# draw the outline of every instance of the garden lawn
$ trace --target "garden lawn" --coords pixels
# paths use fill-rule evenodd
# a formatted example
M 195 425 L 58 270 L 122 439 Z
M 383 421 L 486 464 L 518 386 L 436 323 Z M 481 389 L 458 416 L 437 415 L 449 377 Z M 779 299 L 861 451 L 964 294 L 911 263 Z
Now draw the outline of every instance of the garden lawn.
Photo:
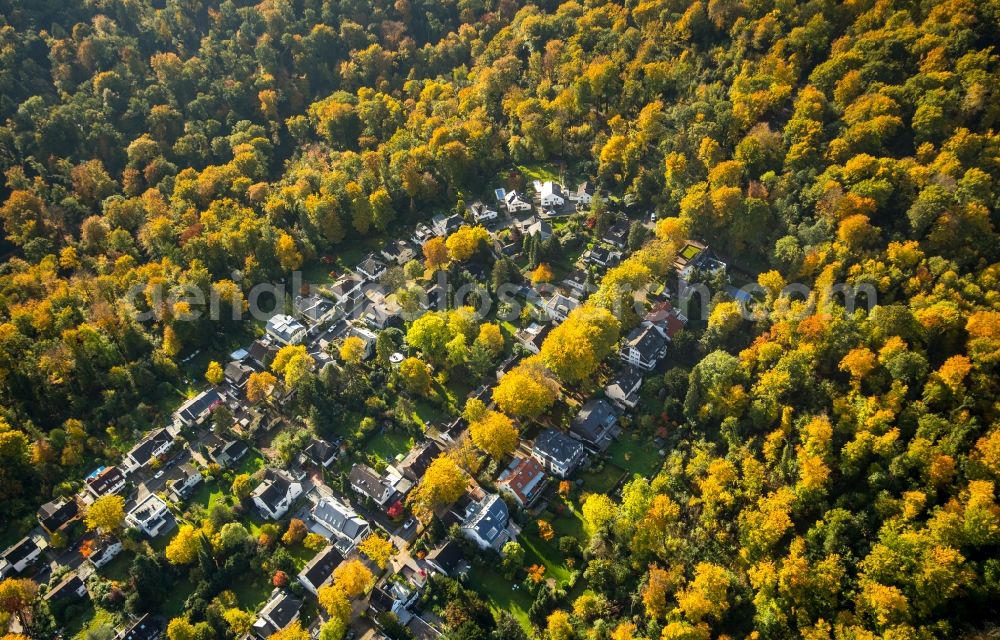
M 84 612 L 67 621 L 64 628 L 67 637 L 76 640 L 85 640 L 89 632 L 105 626 L 115 628 L 115 618 L 113 614 L 103 609 L 89 605 Z
M 544 566 L 546 570 L 545 579 L 554 579 L 558 583 L 564 583 L 569 579 L 571 571 L 565 566 L 565 556 L 559 551 L 558 546 L 559 535 L 557 534 L 552 540 L 547 542 L 541 539 L 537 533 L 524 533 L 517 539 L 525 550 L 524 566 L 528 567 L 537 564 Z M 530 524 L 527 529 L 535 529 Z
M 176 582 L 173 586 L 168 597 L 163 602 L 161 608 L 161 613 L 169 619 L 179 616 L 184 613 L 186 599 L 195 591 L 195 586 L 188 577 L 184 577 Z
M 625 470 L 631 476 L 636 474 L 649 478 L 656 474 L 662 463 L 658 448 L 645 438 L 641 436 L 633 439 L 633 434 L 625 434 L 609 448 L 608 453 L 610 455 L 612 464 Z
M 253 580 L 240 580 L 234 585 L 232 589 L 241 608 L 250 611 L 256 611 L 259 606 L 268 598 L 273 588 L 263 577 L 255 576 Z
M 526 631 L 530 632 L 531 626 L 528 611 L 532 602 L 530 594 L 514 582 L 508 580 L 493 567 L 473 566 L 468 575 L 468 586 L 480 594 L 489 604 L 495 613 L 506 612 L 512 614 Z M 516 590 L 512 589 L 515 585 L 520 587 Z
M 396 456 L 401 454 L 405 455 L 409 451 L 411 441 L 413 437 L 410 433 L 399 431 L 387 431 L 383 430 L 371 437 L 366 444 L 367 451 L 376 454 L 388 463 L 392 463 L 396 460 Z
M 612 464 L 605 464 L 602 470 L 598 471 L 588 470 L 584 472 L 580 476 L 583 480 L 582 493 L 594 493 L 609 494 L 613 491 L 623 474 L 623 470 Z
M 527 181 L 539 180 L 543 182 L 549 180 L 559 182 L 559 172 L 557 167 L 553 165 L 543 164 L 534 164 L 532 165 L 519 165 L 515 168 L 524 176 Z

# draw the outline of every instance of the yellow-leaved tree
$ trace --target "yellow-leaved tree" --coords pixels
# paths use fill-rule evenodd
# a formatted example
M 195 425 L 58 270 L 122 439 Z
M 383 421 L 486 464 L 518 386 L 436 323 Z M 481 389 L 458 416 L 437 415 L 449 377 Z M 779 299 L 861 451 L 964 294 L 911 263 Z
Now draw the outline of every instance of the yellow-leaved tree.
M 506 455 L 516 447 L 519 439 L 519 434 L 510 418 L 502 413 L 495 411 L 489 411 L 478 420 L 470 424 L 469 431 L 474 444 L 496 460 Z

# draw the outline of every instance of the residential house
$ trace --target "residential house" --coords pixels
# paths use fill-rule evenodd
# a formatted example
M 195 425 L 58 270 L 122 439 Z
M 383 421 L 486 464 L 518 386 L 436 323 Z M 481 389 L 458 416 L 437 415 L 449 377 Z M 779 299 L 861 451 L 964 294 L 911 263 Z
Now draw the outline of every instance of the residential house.
M 250 376 L 256 370 L 247 363 L 242 361 L 233 360 L 228 363 L 224 370 L 224 377 L 226 381 L 236 389 L 241 390 L 245 387 L 246 383 Z
M 502 472 L 496 484 L 498 489 L 512 497 L 519 506 L 525 509 L 530 508 L 543 493 L 548 483 L 544 469 L 540 462 L 533 457 L 515 457 L 508 467 Z
M 461 523 L 461 530 L 464 536 L 471 540 L 482 549 L 492 549 L 499 552 L 506 543 L 516 538 L 516 532 L 510 520 L 508 509 L 506 504 L 498 494 L 488 494 L 478 501 L 471 501 L 464 512 Z
M 370 467 L 363 464 L 355 464 L 352 468 L 348 479 L 353 490 L 360 495 L 371 500 L 380 507 L 386 506 L 395 493 L 393 486 Z
M 676 334 L 685 328 L 688 320 L 686 316 L 676 309 L 668 302 L 665 301 L 653 306 L 643 319 L 643 323 L 653 325 L 665 336 L 668 341 L 672 341 Z
M 279 349 L 269 340 L 264 340 L 258 339 L 251 343 L 247 351 L 247 361 L 259 371 L 269 370 L 271 364 Z
M 533 236 L 537 235 L 542 242 L 548 239 L 552 236 L 552 228 L 548 221 L 542 220 L 537 220 L 525 229 L 525 235 Z
M 432 228 L 436 236 L 446 236 L 451 234 L 458 230 L 464 223 L 463 217 L 456 214 L 445 216 L 441 214 L 436 214 L 432 219 Z
M 345 273 L 336 280 L 334 284 L 330 286 L 329 291 L 335 298 L 340 306 L 345 309 L 356 304 L 362 299 L 363 293 L 362 288 L 365 281 L 361 276 L 353 273 Z
M 578 441 L 553 428 L 547 428 L 535 438 L 532 448 L 532 456 L 541 463 L 548 472 L 560 478 L 566 478 L 582 463 L 586 456 L 584 448 Z
M 442 453 L 441 447 L 436 443 L 432 441 L 425 441 L 425 442 L 412 448 L 402 460 L 395 465 L 396 470 L 404 477 L 415 483 L 419 482 L 430 463 Z
M 516 341 L 531 353 L 538 354 L 544 340 L 552 329 L 552 325 L 548 324 L 541 324 L 533 322 L 528 327 L 518 330 L 515 334 Z
M 495 372 L 497 381 L 499 382 L 507 372 L 511 371 L 519 363 L 520 359 L 517 355 L 512 355 L 504 360 L 498 367 Z
M 323 439 L 315 438 L 304 448 L 302 453 L 306 459 L 321 468 L 327 468 L 336 460 L 339 451 L 337 446 Z
M 337 314 L 337 307 L 334 302 L 325 297 L 318 294 L 312 294 L 307 296 L 296 296 L 293 301 L 293 308 L 296 315 L 306 323 L 311 326 L 315 326 L 324 324 L 332 320 Z
M 189 498 L 203 481 L 202 475 L 198 469 L 192 465 L 188 464 L 182 464 L 180 468 L 181 475 L 167 482 L 167 489 L 174 498 L 179 501 L 183 501 Z
M 128 626 L 116 636 L 116 640 L 158 640 L 164 636 L 164 620 L 160 618 L 156 618 L 152 617 L 148 614 L 144 614 Z
M 82 599 L 88 597 L 88 591 L 84 582 L 74 570 L 65 575 L 61 581 L 46 592 L 44 599 L 51 603 L 66 601 L 73 601 Z
M 116 538 L 93 538 L 90 544 L 87 559 L 95 568 L 102 568 L 108 564 L 121 553 L 123 546 L 120 540 Z
M 579 300 L 565 296 L 557 292 L 544 303 L 543 310 L 547 317 L 557 324 L 565 321 L 570 312 L 577 308 L 580 304 Z
M 646 371 L 652 371 L 665 356 L 667 348 L 667 339 L 656 325 L 643 323 L 628 334 L 622 344 L 619 354 L 622 361 Z
M 212 388 L 202 392 L 184 403 L 175 413 L 176 420 L 184 426 L 191 427 L 200 426 L 209 416 L 214 408 L 223 403 L 223 397 L 217 389 Z
M 154 431 L 132 448 L 124 457 L 123 462 L 127 470 L 131 472 L 143 467 L 152 461 L 167 453 L 173 445 L 173 437 L 166 429 L 162 428 Z
M 374 356 L 377 337 L 374 333 L 363 327 L 352 325 L 349 330 L 348 335 L 360 338 L 364 344 L 364 359 L 368 359 Z
M 618 431 L 617 425 L 618 415 L 610 403 L 601 398 L 589 400 L 585 403 L 571 422 L 570 435 L 577 438 L 587 447 L 597 451 L 605 451 L 617 435 Z
M 79 506 L 75 499 L 71 499 L 56 500 L 43 504 L 38 510 L 36 516 L 38 521 L 41 526 L 47 533 L 52 534 L 65 528 L 67 524 L 76 519 L 79 514 Z
M 346 554 L 371 534 L 371 529 L 367 521 L 362 518 L 351 508 L 332 497 L 323 497 L 315 505 L 311 511 L 312 518 L 323 530 L 329 533 L 337 547 Z
M 375 281 L 383 275 L 387 269 L 386 265 L 381 261 L 373 253 L 366 256 L 364 260 L 355 268 L 356 272 L 368 281 Z
M 386 260 L 399 266 L 403 266 L 410 261 L 418 258 L 419 254 L 419 247 L 415 246 L 413 242 L 405 239 L 388 242 L 381 251 L 381 254 Z
M 602 245 L 598 245 L 583 254 L 582 258 L 585 263 L 594 265 L 603 269 L 606 269 L 615 266 L 620 263 L 622 255 L 619 251 L 611 249 Z
M 563 279 L 560 284 L 562 285 L 578 298 L 582 299 L 586 294 L 591 293 L 587 290 L 591 287 L 590 282 L 589 274 L 582 269 L 576 268 Z
M 499 215 L 497 211 L 488 207 L 481 202 L 476 201 L 469 208 L 469 209 L 475 222 L 481 224 L 496 220 Z
M 727 264 L 720 260 L 708 246 L 695 240 L 689 240 L 684 247 L 678 253 L 673 266 L 679 273 L 682 280 L 688 281 L 695 270 L 711 273 L 725 272 Z
M 588 181 L 583 181 L 578 186 L 575 191 L 572 191 L 567 194 L 569 200 L 579 205 L 591 205 L 595 191 L 593 184 Z
M 259 612 L 256 620 L 252 626 L 252 635 L 261 640 L 266 640 L 278 632 L 286 628 L 298 619 L 303 602 L 285 590 L 277 588 L 272 593 L 268 601 Z
M 253 501 L 264 518 L 275 520 L 282 518 L 295 500 L 302 494 L 302 485 L 282 471 L 268 468 L 265 472 L 264 478 L 251 494 Z
M 4 550 L 0 557 L 0 577 L 5 578 L 14 574 L 21 574 L 38 559 L 45 545 L 43 541 L 30 537 L 26 537 Z
M 423 223 L 418 223 L 415 228 L 412 238 L 414 242 L 422 247 L 426 242 L 434 236 L 433 230 L 427 225 Z
M 449 540 L 428 553 L 424 559 L 429 566 L 436 571 L 446 576 L 452 577 L 461 572 L 463 565 L 467 566 L 459 543 L 453 540 Z
M 616 220 L 602 235 L 602 241 L 620 250 L 625 248 L 630 228 L 630 223 L 626 220 Z
M 232 467 L 245 457 L 249 450 L 249 446 L 241 440 L 232 440 L 216 439 L 216 443 L 208 447 L 208 455 L 211 460 L 225 469 Z
M 604 389 L 606 396 L 617 406 L 622 409 L 634 409 L 638 404 L 640 395 L 639 391 L 643 381 L 642 371 L 632 366 L 627 366 L 620 371 Z
M 313 557 L 303 568 L 298 575 L 298 579 L 305 589 L 317 597 L 319 589 L 332 581 L 333 571 L 344 561 L 344 557 L 334 546 L 327 546 Z
M 565 197 L 561 185 L 552 181 L 546 181 L 541 185 L 541 189 L 539 194 L 541 207 L 561 207 L 565 201 Z
M 446 309 L 448 304 L 448 291 L 445 285 L 436 281 L 431 281 L 425 286 L 425 290 L 426 297 L 424 301 L 421 301 L 421 306 L 426 310 L 432 310 L 437 311 Z
M 505 206 L 509 212 L 528 211 L 532 210 L 532 205 L 530 201 L 524 198 L 515 191 L 510 191 L 505 194 L 503 200 Z
M 277 314 L 268 319 L 265 327 L 268 334 L 283 345 L 295 345 L 301 343 L 304 339 L 307 333 L 306 327 L 292 316 L 285 314 Z
M 402 310 L 401 306 L 389 301 L 385 297 L 380 297 L 380 299 L 372 304 L 362 316 L 362 321 L 371 329 L 380 331 L 390 327 L 394 327 L 401 328 L 404 324 L 402 316 Z
M 117 494 L 124 490 L 126 483 L 125 475 L 115 466 L 109 467 L 102 467 L 96 470 L 88 476 L 85 481 L 88 490 L 95 499 L 110 494 Z
M 164 532 L 174 527 L 175 521 L 165 502 L 155 494 L 150 493 L 126 514 L 126 521 L 129 525 L 141 530 L 152 539 Z
M 399 623 L 405 625 L 409 623 L 413 615 L 409 610 L 417 600 L 426 582 L 426 572 L 413 570 L 405 564 L 402 569 L 374 589 L 369 600 L 369 606 L 374 614 L 376 624 L 380 624 L 379 620 L 382 614 L 390 613 L 395 616 Z

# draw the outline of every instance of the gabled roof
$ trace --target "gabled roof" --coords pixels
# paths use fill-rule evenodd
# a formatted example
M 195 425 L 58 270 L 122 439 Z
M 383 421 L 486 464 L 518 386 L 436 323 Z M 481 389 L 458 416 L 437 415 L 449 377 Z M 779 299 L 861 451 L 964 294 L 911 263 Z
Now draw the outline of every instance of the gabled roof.
M 585 195 L 593 196 L 595 192 L 593 184 L 588 181 L 582 181 L 578 186 L 575 192 L 578 197 Z
M 253 497 L 258 498 L 274 512 L 278 505 L 287 495 L 292 482 L 282 473 L 280 473 L 273 469 L 267 469 L 262 482 L 253 491 Z
M 165 429 L 159 429 L 152 432 L 129 451 L 128 456 L 130 458 L 140 465 L 145 465 L 153 456 L 153 452 L 157 449 L 173 440 L 169 432 Z
M 627 238 L 630 228 L 629 222 L 626 220 L 618 220 L 609 227 L 602 236 L 603 239 L 617 243 L 624 244 Z
M 387 492 L 391 492 L 391 487 L 386 484 L 381 476 L 372 469 L 366 465 L 360 464 L 355 464 L 352 468 L 349 475 L 349 482 L 356 490 L 365 495 L 378 502 L 382 501 Z
M 463 523 L 463 527 L 474 530 L 479 538 L 492 545 L 495 540 L 505 531 L 509 521 L 509 513 L 505 502 L 497 494 L 489 494 L 476 504 L 475 508 L 469 512 Z
M 368 523 L 352 509 L 334 498 L 324 497 L 313 507 L 312 514 L 315 519 L 324 523 L 332 531 L 340 533 L 350 540 L 356 540 L 361 533 L 368 527 Z
M 70 499 L 49 502 L 42 505 L 37 512 L 37 517 L 41 525 L 48 531 L 55 531 L 74 518 L 79 514 L 79 506 L 75 500 Z
M 305 331 L 306 327 L 293 317 L 286 314 L 275 314 L 268 319 L 266 325 L 266 330 L 273 335 L 287 342 L 291 341 L 296 334 Z
M 449 540 L 427 554 L 426 560 L 434 564 L 443 570 L 449 575 L 452 575 L 459 566 L 463 558 L 462 550 L 459 544 L 453 540 Z
M 225 379 L 235 385 L 240 386 L 249 378 L 250 374 L 254 372 L 253 368 L 242 362 L 234 360 L 227 363 L 224 372 Z
M 369 601 L 369 606 L 378 613 L 385 613 L 391 610 L 396 602 L 394 597 L 381 587 L 376 587 L 371 593 Z
M 82 581 L 77 573 L 74 571 L 67 574 L 58 584 L 53 587 L 45 594 L 44 599 L 51 601 L 56 601 L 68 598 L 77 598 L 80 590 L 85 588 L 84 582 Z
M 544 307 L 548 313 L 554 312 L 560 315 L 567 315 L 573 310 L 577 308 L 580 304 L 579 300 L 565 296 L 559 293 L 556 293 L 544 303 Z
M 546 480 L 544 470 L 540 464 L 535 458 L 528 456 L 521 458 L 516 458 L 501 475 L 497 483 L 498 487 L 504 487 L 514 494 L 522 505 L 529 503 L 537 496 L 536 492 Z
M 533 323 L 527 327 L 516 332 L 515 337 L 520 343 L 527 347 L 530 345 L 534 347 L 536 351 L 541 348 L 543 341 L 552 329 L 552 324 L 543 324 Z
M 241 440 L 220 440 L 216 445 L 209 447 L 209 456 L 217 463 L 223 466 L 227 466 L 241 459 L 249 450 L 249 446 Z
M 620 370 L 615 377 L 607 386 L 609 388 L 616 386 L 621 389 L 623 394 L 627 395 L 640 386 L 643 380 L 643 374 L 638 368 L 627 366 Z
M 323 439 L 315 438 L 304 448 L 303 452 L 305 456 L 317 464 L 324 466 L 333 458 L 335 458 L 339 448 Z
M 386 265 L 373 254 L 368 254 L 362 262 L 358 264 L 357 269 L 359 271 L 370 276 L 373 276 L 386 269 Z
M 641 325 L 631 331 L 626 338 L 625 342 L 626 346 L 635 350 L 639 353 L 644 360 L 648 360 L 657 356 L 667 344 L 666 338 L 653 325 Z
M 317 589 L 322 586 L 331 579 L 334 571 L 344 560 L 344 556 L 333 546 L 328 546 L 313 557 L 303 568 L 299 575 L 305 576 L 312 585 Z
M 163 630 L 163 624 L 160 620 L 152 618 L 148 614 L 144 614 L 119 636 L 120 640 L 154 640 L 161 637 Z
M 566 462 L 583 453 L 583 446 L 577 441 L 554 428 L 547 428 L 536 437 L 533 444 L 533 448 L 540 453 L 551 459 Z
M 612 406 L 602 398 L 596 398 L 588 401 L 583 405 L 572 421 L 571 430 L 589 442 L 598 442 L 604 435 L 608 427 L 614 424 L 617 420 L 617 415 Z
M 646 322 L 657 325 L 662 328 L 667 337 L 672 339 L 677 333 L 685 328 L 687 320 L 680 312 L 673 308 L 670 302 L 663 302 L 654 306 L 642 319 Z
M 4 551 L 0 555 L 5 560 L 12 565 L 19 563 L 40 549 L 38 545 L 32 537 L 25 537 Z
M 183 419 L 189 422 L 195 422 L 199 420 L 215 406 L 223 401 L 219 391 L 215 389 L 210 389 L 200 393 L 186 402 L 177 410 L 177 414 Z
M 264 369 L 268 367 L 279 349 L 270 342 L 262 340 L 256 340 L 250 344 L 247 350 L 248 358 L 252 360 Z
M 419 481 L 423 476 L 427 468 L 433 460 L 441 453 L 441 449 L 438 444 L 432 441 L 428 441 L 410 450 L 403 460 L 396 465 L 400 473 L 405 477 L 415 482 Z
M 116 466 L 111 466 L 103 469 L 88 477 L 86 481 L 90 489 L 100 497 L 117 485 L 124 482 L 125 478 L 124 474 Z
M 297 296 L 293 304 L 296 312 L 311 322 L 315 323 L 320 321 L 325 315 L 334 309 L 335 305 L 331 300 L 317 294 L 313 294 L 308 296 Z
M 330 288 L 330 292 L 339 299 L 342 298 L 352 291 L 360 286 L 364 281 L 362 277 L 353 273 L 344 273 Z

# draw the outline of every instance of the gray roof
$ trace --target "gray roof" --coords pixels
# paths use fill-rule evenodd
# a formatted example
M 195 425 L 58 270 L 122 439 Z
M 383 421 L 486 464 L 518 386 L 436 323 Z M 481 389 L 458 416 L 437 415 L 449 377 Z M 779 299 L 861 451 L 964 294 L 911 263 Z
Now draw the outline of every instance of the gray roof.
M 463 557 L 463 553 L 459 544 L 453 540 L 448 540 L 442 545 L 434 549 L 427 554 L 426 560 L 436 565 L 450 575 L 457 569 Z
M 612 426 L 617 420 L 617 415 L 612 406 L 602 398 L 588 400 L 574 418 L 571 425 L 571 431 L 589 442 L 596 443 L 603 437 L 608 428 Z
M 305 576 L 312 585 L 317 589 L 322 586 L 331 579 L 334 571 L 344 560 L 343 556 L 334 546 L 329 546 L 315 555 L 305 566 L 300 573 L 301 576 Z
M 311 511 L 314 518 L 326 524 L 333 530 L 341 533 L 349 539 L 354 540 L 368 527 L 368 523 L 349 507 L 332 498 L 322 498 Z
M 401 462 L 396 465 L 401 474 L 414 482 L 419 481 L 430 464 L 441 452 L 441 448 L 435 442 L 430 441 L 412 448 Z
M 509 520 L 509 513 L 505 502 L 497 494 L 489 494 L 478 503 L 474 511 L 466 518 L 464 526 L 474 530 L 480 538 L 491 544 L 505 531 Z
M 366 465 L 360 464 L 355 464 L 352 468 L 349 475 L 349 483 L 360 492 L 376 501 L 380 501 L 385 492 L 388 487 L 381 477 L 372 469 Z
M 536 451 L 554 460 L 568 461 L 584 452 L 582 445 L 577 441 L 554 428 L 548 428 L 541 432 L 534 440 L 533 446 Z
M 154 451 L 161 446 L 172 441 L 172 437 L 166 429 L 158 429 L 150 434 L 134 447 L 130 450 L 128 455 L 139 464 L 143 465 L 151 459 Z
M 37 512 L 37 518 L 44 528 L 50 531 L 55 531 L 78 515 L 79 511 L 79 507 L 75 500 L 68 500 L 52 501 L 42 505 Z
M 272 469 L 266 469 L 264 479 L 253 492 L 254 497 L 258 498 L 273 510 L 281 500 L 285 498 L 288 493 L 291 482 L 285 475 Z
M 644 360 L 648 360 L 653 358 L 667 346 L 667 339 L 654 327 L 650 325 L 636 327 L 630 332 L 626 339 L 626 345 L 638 351 Z
M 642 383 L 643 375 L 641 371 L 634 367 L 628 366 L 619 371 L 613 380 L 609 383 L 608 387 L 617 386 L 626 394 L 629 393 Z

